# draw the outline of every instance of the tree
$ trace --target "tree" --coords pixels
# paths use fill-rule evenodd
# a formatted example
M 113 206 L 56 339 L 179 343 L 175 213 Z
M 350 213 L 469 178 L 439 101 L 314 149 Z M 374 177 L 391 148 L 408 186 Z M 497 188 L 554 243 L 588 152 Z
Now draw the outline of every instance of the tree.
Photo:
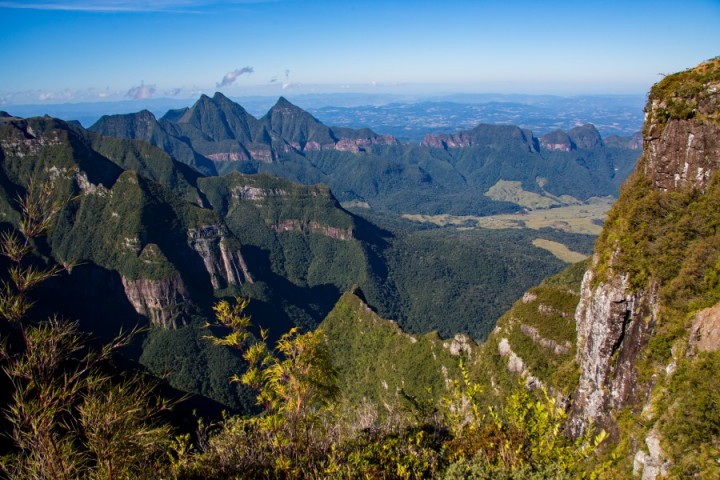
M 268 331 L 260 328 L 260 339 L 253 343 L 250 331 L 251 319 L 244 313 L 249 300 L 238 298 L 233 305 L 224 300 L 213 306 L 218 323 L 230 329 L 230 333 L 219 337 L 208 337 L 217 345 L 237 348 L 248 363 L 248 369 L 241 375 L 235 375 L 230 381 L 239 381 L 257 391 L 257 402 L 265 409 L 261 416 L 233 425 L 237 429 L 257 429 L 258 438 L 264 438 L 275 464 L 273 468 L 287 476 L 297 476 L 304 469 L 312 469 L 318 453 L 327 446 L 322 443 L 325 437 L 324 426 L 320 415 L 322 408 L 338 396 L 337 373 L 332 365 L 326 343 L 325 333 L 321 330 L 300 334 L 297 327 L 282 335 L 272 350 L 267 344 Z
M 21 218 L 17 229 L 0 234 L 0 254 L 11 261 L 0 289 L 0 311 L 2 338 L 0 360 L 5 379 L 10 388 L 9 397 L 2 397 L 9 436 L 14 447 L 0 459 L 0 473 L 10 478 L 49 479 L 99 478 L 108 479 L 155 476 L 163 468 L 172 430 L 157 417 L 169 405 L 153 393 L 154 386 L 132 376 L 120 379 L 103 372 L 103 367 L 116 351 L 130 341 L 134 333 L 122 334 L 98 351 L 89 348 L 76 323 L 62 321 L 55 317 L 36 323 L 30 322 L 26 316 L 33 305 L 30 294 L 39 284 L 63 270 L 58 264 L 40 268 L 33 257 L 35 241 L 47 232 L 63 203 L 53 200 L 52 183 L 30 181 L 26 195 L 17 198 Z

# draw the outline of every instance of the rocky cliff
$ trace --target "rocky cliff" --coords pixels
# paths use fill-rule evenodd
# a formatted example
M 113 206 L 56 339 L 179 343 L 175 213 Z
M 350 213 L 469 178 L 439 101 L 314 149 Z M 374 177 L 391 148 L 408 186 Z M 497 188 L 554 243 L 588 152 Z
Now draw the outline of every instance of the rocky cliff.
M 238 286 L 245 282 L 253 283 L 253 279 L 249 272 L 245 261 L 240 252 L 239 245 L 234 248 L 230 245 L 234 242 L 226 227 L 221 224 L 214 224 L 188 230 L 188 242 L 192 248 L 200 257 L 206 271 L 208 272 L 213 289 L 221 289 L 233 285 Z
M 138 314 L 146 317 L 153 324 L 168 329 L 174 329 L 184 324 L 190 305 L 190 296 L 179 275 L 174 275 L 166 279 L 158 280 L 141 279 L 131 280 L 121 276 L 123 286 L 128 300 Z
M 469 131 L 460 132 L 456 134 L 428 134 L 424 139 L 421 145 L 426 147 L 447 149 L 464 148 L 476 146 L 490 148 L 511 148 L 529 152 L 539 152 L 539 143 L 530 130 L 520 128 L 515 126 L 493 125 L 482 124 Z
M 720 395 L 712 384 L 718 377 L 717 338 L 713 312 L 719 308 L 718 276 L 720 179 L 716 173 L 720 166 L 720 59 L 714 59 L 693 69 L 667 77 L 651 89 L 646 109 L 647 119 L 643 134 L 644 153 L 633 176 L 629 179 L 611 213 L 597 245 L 592 267 L 585 275 L 576 315 L 577 331 L 577 360 L 580 370 L 579 383 L 574 395 L 571 429 L 578 434 L 592 425 L 607 429 L 619 443 L 616 450 L 617 472 L 626 472 L 631 468 L 645 479 L 660 475 L 691 474 L 716 479 L 720 450 L 717 407 Z M 681 390 L 688 382 L 693 383 L 692 394 Z M 696 353 L 700 344 L 706 353 Z

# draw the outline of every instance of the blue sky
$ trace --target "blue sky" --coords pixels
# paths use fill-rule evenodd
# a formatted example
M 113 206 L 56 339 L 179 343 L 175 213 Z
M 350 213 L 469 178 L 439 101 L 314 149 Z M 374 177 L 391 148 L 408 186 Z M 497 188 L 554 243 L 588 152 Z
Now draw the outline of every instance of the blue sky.
M 116 0 L 0 0 L 0 104 L 47 103 L 168 97 L 189 98 L 219 90 L 231 96 L 318 92 L 450 93 L 455 92 L 545 93 L 568 95 L 588 93 L 643 93 L 664 74 L 682 70 L 720 54 L 720 0 L 643 0 L 503 1 L 489 0 L 399 1 L 259 0 L 255 1 L 167 0 L 144 1 Z

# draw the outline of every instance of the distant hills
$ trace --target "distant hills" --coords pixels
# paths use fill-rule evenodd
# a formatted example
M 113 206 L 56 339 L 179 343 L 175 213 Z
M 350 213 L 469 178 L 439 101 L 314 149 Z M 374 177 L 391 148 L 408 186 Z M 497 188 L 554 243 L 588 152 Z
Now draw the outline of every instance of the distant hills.
M 481 123 L 517 125 L 532 130 L 539 135 L 558 129 L 568 130 L 581 123 L 593 123 L 604 136 L 619 135 L 631 135 L 641 128 L 646 97 L 644 93 L 632 95 L 590 95 L 568 96 L 508 94 L 478 94 L 414 95 L 355 93 L 293 94 L 286 92 L 290 101 L 300 106 L 327 125 L 352 128 L 370 128 L 381 134 L 390 134 L 410 143 L 419 143 L 426 134 L 454 132 L 470 129 Z M 89 102 L 25 104 L 6 104 L 2 108 L 22 117 L 50 115 L 57 118 L 78 120 L 85 127 L 92 125 L 103 115 L 122 114 L 148 109 L 159 118 L 171 109 L 183 109 L 191 105 L 197 98 L 152 98 L 148 99 L 101 102 Z M 263 115 L 277 102 L 277 96 L 255 96 L 231 97 L 257 118 Z
M 158 120 L 149 112 L 103 117 L 89 129 L 100 134 L 147 141 L 163 149 L 174 158 L 210 175 L 238 171 L 244 173 L 268 173 L 306 184 L 324 183 L 331 188 L 338 200 L 367 203 L 371 208 L 399 213 L 478 215 L 517 211 L 521 206 L 486 195 L 498 181 L 516 181 L 528 192 L 558 196 L 568 195 L 580 202 L 594 196 L 616 195 L 618 187 L 637 161 L 639 144 L 630 138 L 616 137 L 604 142 L 596 128 L 590 125 L 575 128 L 568 132 L 556 131 L 536 139 L 530 131 L 504 125 L 481 125 L 471 130 L 452 134 L 428 135 L 421 145 L 402 144 L 390 135 L 379 135 L 371 130 L 328 127 L 308 113 L 282 98 L 259 120 L 220 93 L 211 97 L 203 96 L 190 108 L 170 111 Z

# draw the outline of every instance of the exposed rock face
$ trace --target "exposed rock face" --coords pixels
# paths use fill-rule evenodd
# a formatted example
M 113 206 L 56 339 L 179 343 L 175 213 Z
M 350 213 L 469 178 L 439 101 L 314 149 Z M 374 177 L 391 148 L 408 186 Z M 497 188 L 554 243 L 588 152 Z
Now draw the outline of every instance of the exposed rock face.
M 542 388 L 544 387 L 543 383 L 528 370 L 523 360 L 513 351 L 507 338 L 502 338 L 498 344 L 498 352 L 502 357 L 506 357 L 508 362 L 507 368 L 510 373 L 521 375 L 525 380 L 525 385 L 530 388 Z
M 363 138 L 340 138 L 334 146 L 335 149 L 339 151 L 348 151 L 354 153 L 358 153 L 364 149 L 372 146 L 383 145 L 396 145 L 400 143 L 391 135 L 376 135 Z
M 352 228 L 344 229 L 321 224 L 315 221 L 305 222 L 295 219 L 288 219 L 281 222 L 271 225 L 271 227 L 276 233 L 285 232 L 296 231 L 316 233 L 339 240 L 348 240 L 352 239 Z
M 591 422 L 609 430 L 613 428 L 610 418 L 611 410 L 625 405 L 637 395 L 637 373 L 634 367 L 638 355 L 644 346 L 655 322 L 655 313 L 649 306 L 657 308 L 656 287 L 649 292 L 630 292 L 627 275 L 614 275 L 611 279 L 592 289 L 593 270 L 589 270 L 584 277 L 581 292 L 581 298 L 576 311 L 576 318 L 578 340 L 576 358 L 580 368 L 580 379 L 573 406 L 572 429 L 575 433 L 581 433 Z M 644 314 L 649 314 L 647 319 Z
M 446 149 L 465 148 L 474 146 L 492 148 L 497 145 L 506 145 L 511 144 L 514 148 L 518 148 L 529 152 L 539 152 L 539 144 L 537 140 L 533 135 L 531 131 L 514 126 L 494 125 L 480 125 L 474 129 L 454 134 L 438 134 L 440 135 L 428 134 L 423 140 L 421 145 L 426 147 Z
M 677 351 L 687 351 L 689 357 L 700 351 L 716 351 L 720 346 L 720 304 L 697 312 L 686 337 L 676 332 L 672 336 L 657 326 L 669 324 L 681 325 L 670 308 L 679 308 L 673 303 L 674 279 L 642 266 L 663 259 L 663 252 L 643 251 L 642 265 L 635 265 L 629 260 L 625 245 L 633 248 L 633 218 L 626 218 L 635 201 L 649 202 L 657 198 L 657 209 L 663 210 L 662 202 L 668 195 L 646 196 L 637 200 L 629 194 L 621 197 L 622 208 L 611 212 L 612 221 L 603 233 L 605 243 L 583 281 L 580 302 L 576 310 L 577 338 L 577 359 L 580 369 L 579 385 L 575 393 L 570 428 L 576 434 L 585 431 L 590 421 L 616 435 L 621 427 L 614 423 L 614 414 L 627 407 L 644 418 L 647 430 L 634 430 L 631 449 L 635 475 L 649 480 L 668 474 L 672 466 L 662 448 L 664 423 L 658 421 L 658 409 L 672 409 L 672 392 L 668 393 L 665 382 L 674 375 Z M 720 59 L 715 59 L 694 69 L 668 77 L 652 89 L 646 109 L 648 114 L 644 132 L 644 157 L 638 165 L 639 188 L 646 188 L 645 176 L 656 193 L 695 190 L 694 199 L 705 193 L 711 176 L 720 169 Z M 664 341 L 673 343 L 658 355 L 672 355 L 665 365 L 648 358 L 645 348 L 655 335 L 660 336 L 653 351 L 655 355 Z M 637 366 L 641 358 L 651 373 L 640 383 Z M 674 261 L 685 268 L 689 261 L 682 249 Z M 652 217 L 654 222 L 673 222 L 672 215 Z M 715 233 L 711 232 L 694 241 L 708 241 Z M 653 400 L 657 395 L 668 395 L 664 403 Z M 698 201 L 687 206 L 689 217 Z M 679 229 L 678 225 L 667 223 L 668 227 Z M 661 297 L 667 309 L 661 309 Z M 635 278 L 630 272 L 639 272 Z
M 121 279 L 127 298 L 137 313 L 146 317 L 155 325 L 168 329 L 174 329 L 179 326 L 178 321 L 188 312 L 190 305 L 190 298 L 187 290 L 179 275 L 176 274 L 166 279 L 160 280 L 139 279 L 131 280 L 122 277 Z
M 572 347 L 572 342 L 566 341 L 561 344 L 553 340 L 542 337 L 537 328 L 523 324 L 520 327 L 521 332 L 533 340 L 537 344 L 551 351 L 556 355 L 564 355 L 569 353 Z
M 666 476 L 669 465 L 664 459 L 664 453 L 660 444 L 660 436 L 656 429 L 653 429 L 645 439 L 647 451 L 642 449 L 637 452 L 634 458 L 633 465 L 633 476 L 641 476 L 642 480 L 654 480 L 659 475 Z
M 190 309 L 191 297 L 179 274 L 175 274 L 166 279 L 160 280 L 141 279 L 129 280 L 123 277 L 122 282 L 127 297 L 137 313 L 146 317 L 155 325 L 170 329 L 178 328 L 180 319 L 185 318 Z M 199 256 L 203 266 L 208 273 L 214 290 L 244 283 L 254 282 L 239 248 L 233 248 L 224 227 L 217 225 L 210 225 L 197 229 L 188 230 L 188 243 Z
M 691 328 L 689 341 L 691 352 L 711 352 L 720 350 L 720 303 L 712 307 L 700 311 L 695 317 Z
M 663 129 L 660 125 L 651 123 L 645 141 L 646 162 L 645 173 L 652 179 L 654 187 L 661 190 L 670 191 L 690 187 L 704 188 L 712 173 L 720 167 L 720 125 L 700 124 L 691 120 L 671 120 Z M 653 102 L 652 109 L 661 108 L 658 103 Z
M 462 353 L 467 355 L 471 355 L 474 347 L 476 346 L 470 337 L 464 334 L 457 334 L 451 339 L 447 340 L 443 342 L 443 347 L 447 349 L 452 356 L 458 356 Z
M 690 97 L 672 93 L 659 98 L 652 98 L 647 107 L 648 118 L 645 130 L 644 146 L 646 155 L 645 172 L 652 180 L 655 188 L 667 191 L 690 187 L 704 188 L 712 172 L 720 169 L 720 122 L 717 115 L 720 110 L 720 81 L 710 81 L 699 86 L 697 91 Z M 679 109 L 678 105 L 684 106 L 689 112 L 682 112 L 689 118 L 672 118 L 672 109 Z
M 235 151 L 233 152 L 222 152 L 205 155 L 213 161 L 224 162 L 238 162 L 251 160 L 245 151 Z
M 188 241 L 191 247 L 199 254 L 206 269 L 210 276 L 211 282 L 214 289 L 224 288 L 230 285 L 239 285 L 245 282 L 254 283 L 239 249 L 234 249 L 229 246 L 226 233 L 223 227 L 216 225 L 209 225 L 202 228 L 188 231 Z
M 561 130 L 556 130 L 540 137 L 539 141 L 542 149 L 569 152 L 576 148 L 575 145 L 567 134 Z

